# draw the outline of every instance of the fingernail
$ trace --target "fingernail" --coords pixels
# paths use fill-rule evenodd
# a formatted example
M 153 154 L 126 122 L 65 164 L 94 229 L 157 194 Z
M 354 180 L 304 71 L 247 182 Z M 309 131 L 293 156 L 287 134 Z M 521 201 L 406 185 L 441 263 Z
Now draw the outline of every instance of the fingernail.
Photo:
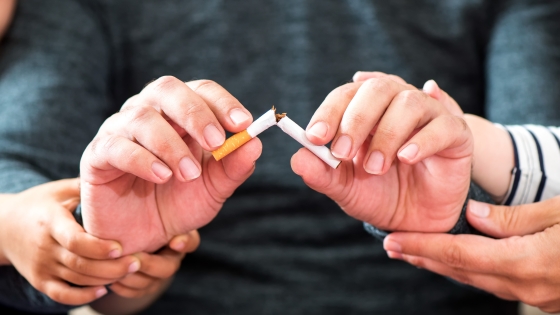
M 387 251 L 395 252 L 397 253 L 401 253 L 402 251 L 402 249 L 399 243 L 396 242 L 387 238 L 386 238 L 383 244 L 384 249 Z
M 332 153 L 335 157 L 343 159 L 348 157 L 350 153 L 352 145 L 352 141 L 350 137 L 346 135 L 341 135 L 338 139 L 335 144 L 334 144 L 332 149 Z
M 413 160 L 417 155 L 419 151 L 419 149 L 417 145 L 415 144 L 409 144 L 400 152 L 399 152 L 398 156 L 405 159 L 409 161 Z
M 165 165 L 157 161 L 154 161 L 152 165 L 152 170 L 156 176 L 163 180 L 167 179 L 168 178 L 172 175 L 172 171 Z
M 383 154 L 379 151 L 372 151 L 366 163 L 365 168 L 366 172 L 376 175 L 381 173 L 383 169 L 384 162 L 384 158 Z
M 403 260 L 403 255 L 400 253 L 391 251 L 387 251 L 387 253 L 388 257 L 392 259 L 396 259 Z
M 361 73 L 361 71 L 357 71 L 353 76 L 353 78 L 352 78 L 355 83 L 358 79 Z
M 200 168 L 196 165 L 192 159 L 188 157 L 183 157 L 179 163 L 179 167 L 182 175 L 185 179 L 186 180 L 192 180 L 197 178 L 200 176 L 201 172 Z
M 115 258 L 119 258 L 121 255 L 121 250 L 119 249 L 115 249 L 111 251 L 110 250 L 109 257 L 114 259 Z
M 181 241 L 174 243 L 172 249 L 176 251 L 182 251 L 185 247 L 185 242 Z
M 481 218 L 486 218 L 489 216 L 490 210 L 489 206 L 487 204 L 483 203 L 476 202 L 472 200 L 470 200 L 468 206 L 468 211 L 472 213 L 474 215 Z
M 232 109 L 229 114 L 230 118 L 235 125 L 239 125 L 250 119 L 250 116 L 243 111 L 244 110 L 239 109 L 235 108 L 237 109 Z
M 134 262 L 129 265 L 128 271 L 129 273 L 133 273 L 139 270 L 140 268 L 140 263 L 137 261 Z
M 435 84 L 437 87 L 437 85 L 434 80 L 427 80 L 424 85 L 422 90 L 427 93 L 429 94 L 429 91 L 433 89 L 430 88 L 431 87 L 433 88 Z
M 203 133 L 204 138 L 208 145 L 213 148 L 221 146 L 224 142 L 225 138 L 219 130 L 213 124 L 209 124 L 204 128 Z
M 107 289 L 103 287 L 101 288 L 99 288 L 96 292 L 96 294 L 95 294 L 97 298 L 99 298 L 105 295 L 106 293 L 107 295 Z
M 326 137 L 328 129 L 328 125 L 324 122 L 320 121 L 316 123 L 313 126 L 307 130 L 308 133 L 318 138 L 322 138 Z

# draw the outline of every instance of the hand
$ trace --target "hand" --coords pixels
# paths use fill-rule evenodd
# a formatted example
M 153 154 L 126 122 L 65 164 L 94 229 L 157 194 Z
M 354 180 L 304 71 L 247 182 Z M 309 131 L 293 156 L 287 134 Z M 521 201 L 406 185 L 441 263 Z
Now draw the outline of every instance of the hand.
M 454 279 L 460 282 L 474 286 L 508 300 L 519 300 L 527 304 L 538 307 L 545 312 L 560 312 L 560 268 L 556 263 L 560 258 L 560 250 L 557 243 L 560 238 L 560 216 L 558 210 L 560 206 L 560 196 L 538 203 L 512 207 L 496 206 L 470 201 L 468 208 L 467 218 L 474 227 L 485 234 L 504 239 L 493 239 L 481 236 L 473 235 L 426 234 L 414 233 L 393 233 L 385 239 L 384 246 L 390 257 L 404 260 L 414 265 Z
M 138 298 L 158 292 L 162 292 L 169 279 L 174 275 L 179 268 L 182 260 L 186 254 L 194 252 L 200 243 L 200 237 L 197 231 L 193 231 L 187 234 L 174 237 L 166 247 L 154 254 L 143 253 L 138 253 L 134 255 L 141 261 L 141 269 L 135 273 L 131 274 L 111 285 L 110 288 L 116 294 L 126 298 Z
M 327 195 L 339 204 L 344 211 L 354 218 L 370 223 L 379 228 L 391 230 L 443 232 L 449 230 L 455 225 L 468 192 L 473 148 L 472 134 L 460 114 L 459 106 L 453 102 L 442 103 L 404 82 L 401 78 L 380 73 L 366 73 L 360 72 L 354 78 L 356 82 L 344 85 L 331 92 L 312 118 L 307 129 L 307 137 L 318 146 L 332 141 L 332 154 L 344 161 L 336 170 L 330 169 L 306 149 L 302 149 L 292 157 L 292 169 L 312 188 Z
M 86 233 L 73 217 L 71 213 L 79 203 L 79 179 L 68 179 L 49 183 L 35 187 L 18 194 L 3 199 L 0 208 L 0 256 L 4 256 L 33 287 L 46 294 L 55 301 L 65 304 L 76 305 L 88 303 L 106 294 L 105 285 L 113 282 L 136 270 L 140 267 L 138 258 L 132 256 L 121 257 L 122 248 L 118 242 L 98 239 Z M 68 282 L 78 285 L 87 287 L 70 286 Z
M 148 85 L 140 94 L 129 99 L 123 106 L 120 112 L 107 119 L 84 153 L 81 163 L 82 204 L 85 230 L 99 238 L 116 240 L 121 243 L 125 254 L 145 251 L 152 252 L 167 244 L 172 237 L 202 227 L 215 217 L 225 201 L 234 191 L 253 172 L 255 160 L 261 155 L 262 145 L 258 139 L 252 140 L 223 160 L 216 162 L 208 152 L 220 146 L 226 140 L 222 126 L 232 132 L 239 132 L 249 126 L 252 120 L 250 113 L 226 90 L 212 81 L 202 80 L 185 83 L 173 77 L 163 77 Z

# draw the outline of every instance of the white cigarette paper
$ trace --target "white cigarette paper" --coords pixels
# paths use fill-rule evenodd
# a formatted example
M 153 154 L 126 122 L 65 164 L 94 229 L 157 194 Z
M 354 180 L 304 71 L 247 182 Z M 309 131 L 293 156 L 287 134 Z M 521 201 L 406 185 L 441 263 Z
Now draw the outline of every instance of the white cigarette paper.
M 269 128 L 277 124 L 277 122 L 275 114 L 275 110 L 271 109 L 264 114 L 252 123 L 246 130 L 249 135 L 253 138 L 257 136 Z
M 308 149 L 327 164 L 333 168 L 336 169 L 341 162 L 333 156 L 330 150 L 325 146 L 319 146 L 315 145 L 309 141 L 305 134 L 305 130 L 292 120 L 286 116 L 282 118 L 276 125 L 281 129 L 287 134 Z
M 224 144 L 217 149 L 211 152 L 217 162 L 240 147 L 264 131 L 277 123 L 274 106 L 273 109 L 268 111 L 251 124 L 247 129 L 232 136 L 225 140 Z

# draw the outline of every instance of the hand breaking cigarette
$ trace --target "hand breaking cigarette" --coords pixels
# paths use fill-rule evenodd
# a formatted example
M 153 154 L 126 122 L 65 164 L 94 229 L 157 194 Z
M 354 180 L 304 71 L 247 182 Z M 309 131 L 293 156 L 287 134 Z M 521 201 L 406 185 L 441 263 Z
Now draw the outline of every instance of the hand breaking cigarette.
M 277 114 L 274 107 L 250 125 L 247 129 L 234 135 L 227 139 L 223 145 L 212 153 L 216 161 L 220 160 L 275 124 L 286 133 L 301 144 L 308 149 L 331 167 L 336 169 L 341 162 L 333 156 L 330 150 L 325 146 L 318 146 L 311 143 L 305 135 L 305 130 L 284 114 Z
M 340 165 L 341 161 L 335 158 L 332 154 L 330 150 L 325 146 L 319 146 L 315 145 L 307 138 L 305 134 L 305 130 L 292 120 L 285 115 L 278 120 L 277 126 L 294 139 L 308 149 L 327 164 L 335 169 Z
M 275 107 L 268 111 L 252 123 L 247 129 L 236 134 L 227 139 L 221 147 L 213 151 L 212 154 L 217 162 L 240 147 L 272 126 L 277 124 L 277 119 L 275 113 Z

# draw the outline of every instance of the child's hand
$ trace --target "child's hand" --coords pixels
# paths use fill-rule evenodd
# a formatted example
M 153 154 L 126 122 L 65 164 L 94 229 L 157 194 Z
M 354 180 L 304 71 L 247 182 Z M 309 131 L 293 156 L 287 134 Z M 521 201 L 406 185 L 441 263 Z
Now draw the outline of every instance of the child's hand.
M 130 298 L 137 298 L 152 294 L 162 290 L 168 282 L 167 280 L 173 276 L 179 268 L 182 260 L 186 254 L 195 251 L 200 243 L 200 236 L 196 230 L 187 234 L 174 237 L 167 246 L 154 254 L 142 253 L 138 253 L 134 255 L 141 261 L 141 269 L 135 273 L 127 275 L 126 277 L 111 285 L 110 289 L 117 294 L 123 297 Z
M 88 303 L 108 293 L 104 285 L 112 283 L 132 272 L 136 272 L 140 267 L 139 258 L 132 256 L 121 257 L 122 247 L 118 242 L 98 239 L 86 233 L 70 214 L 79 202 L 79 179 L 68 179 L 49 183 L 37 186 L 17 194 L 2 198 L 0 206 L 0 255 L 17 269 L 19 273 L 29 281 L 31 285 L 59 303 L 75 305 Z M 72 286 L 69 282 L 73 284 L 86 287 Z

